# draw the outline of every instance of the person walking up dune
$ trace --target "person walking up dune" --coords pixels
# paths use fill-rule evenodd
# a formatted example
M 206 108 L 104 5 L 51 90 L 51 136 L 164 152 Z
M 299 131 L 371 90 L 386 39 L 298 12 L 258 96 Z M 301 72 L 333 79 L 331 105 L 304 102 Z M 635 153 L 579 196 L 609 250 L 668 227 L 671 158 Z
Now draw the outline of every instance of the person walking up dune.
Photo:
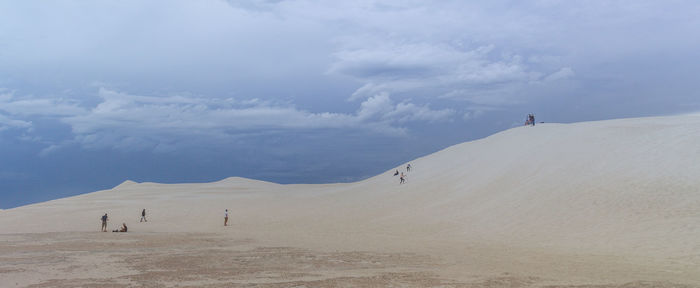
M 227 226 L 228 219 L 229 219 L 228 211 L 229 210 L 225 209 L 224 225 L 225 226 Z
M 141 214 L 142 214 L 140 222 L 145 222 L 143 221 L 147 222 L 146 217 L 146 212 L 145 208 L 143 209 Z
M 410 163 L 406 165 L 408 166 L 406 166 L 407 172 L 410 172 L 411 168 L 411 164 Z

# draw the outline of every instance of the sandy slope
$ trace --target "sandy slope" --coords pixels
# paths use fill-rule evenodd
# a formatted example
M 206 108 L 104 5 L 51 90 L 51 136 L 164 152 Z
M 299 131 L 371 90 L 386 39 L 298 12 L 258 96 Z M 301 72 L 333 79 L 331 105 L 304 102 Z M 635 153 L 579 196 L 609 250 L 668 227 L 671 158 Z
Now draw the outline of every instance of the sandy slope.
M 431 255 L 450 265 L 426 265 L 441 270 L 432 272 L 448 278 L 465 280 L 468 275 L 497 275 L 501 273 L 536 276 L 572 284 L 601 282 L 622 283 L 642 280 L 700 284 L 700 114 L 668 117 L 627 119 L 569 124 L 542 124 L 535 127 L 518 127 L 476 141 L 460 144 L 410 162 L 413 168 L 402 186 L 392 174 L 395 168 L 364 181 L 346 184 L 284 185 L 239 178 L 229 178 L 218 182 L 201 184 L 165 184 L 125 182 L 113 189 L 6 210 L 1 213 L 0 223 L 3 233 L 38 233 L 64 231 L 86 232 L 99 230 L 99 216 L 109 212 L 111 230 L 124 221 L 133 233 L 216 233 L 232 239 L 254 239 L 261 246 L 285 246 L 316 251 L 367 251 Z M 231 227 L 222 227 L 224 208 L 231 212 Z M 142 207 L 147 209 L 149 223 L 138 223 Z M 513 287 L 534 287 L 539 284 L 527 281 Z

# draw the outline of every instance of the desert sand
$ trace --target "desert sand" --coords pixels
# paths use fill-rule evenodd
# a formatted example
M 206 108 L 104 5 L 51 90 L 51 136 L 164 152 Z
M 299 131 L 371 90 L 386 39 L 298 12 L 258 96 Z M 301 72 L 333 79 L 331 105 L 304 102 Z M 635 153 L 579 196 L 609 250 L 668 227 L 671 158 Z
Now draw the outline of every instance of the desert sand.
M 516 127 L 476 141 L 463 143 L 388 169 L 385 173 L 356 183 L 283 185 L 234 177 L 211 183 L 187 184 L 136 183 L 129 180 L 112 189 L 0 211 L 0 287 L 467 287 L 700 287 L 700 114 L 627 119 L 567 124 L 539 124 L 534 127 Z M 126 222 L 129 233 L 100 233 L 100 216 L 109 213 L 109 231 Z M 395 169 L 407 173 L 407 183 L 400 185 Z M 224 208 L 230 210 L 229 226 L 223 227 Z M 138 222 L 145 207 L 148 222 Z M 412 164 L 411 172 L 405 171 L 406 163 Z

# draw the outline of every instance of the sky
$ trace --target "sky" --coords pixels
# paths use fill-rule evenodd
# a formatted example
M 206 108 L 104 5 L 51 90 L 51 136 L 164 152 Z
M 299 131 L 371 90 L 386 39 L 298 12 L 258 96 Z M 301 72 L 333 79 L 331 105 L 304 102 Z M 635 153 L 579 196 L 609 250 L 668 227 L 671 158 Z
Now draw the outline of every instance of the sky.
M 124 181 L 172 183 L 216 181 L 233 175 L 281 183 L 319 183 L 359 181 L 455 144 L 477 139 L 523 124 L 526 114 L 535 113 L 537 121 L 566 123 L 621 118 L 700 112 L 700 94 L 697 89 L 700 70 L 700 1 L 412 1 L 408 0 L 312 1 L 134 0 L 112 1 L 0 1 L 0 210 L 114 187 Z

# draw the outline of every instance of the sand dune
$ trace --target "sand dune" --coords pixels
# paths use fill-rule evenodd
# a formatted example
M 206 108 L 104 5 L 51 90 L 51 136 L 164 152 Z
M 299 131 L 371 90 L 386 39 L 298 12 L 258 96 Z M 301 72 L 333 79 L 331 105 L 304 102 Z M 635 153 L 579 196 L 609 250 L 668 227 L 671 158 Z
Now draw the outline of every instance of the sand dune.
M 376 253 L 407 253 L 419 258 L 426 255 L 431 261 L 405 260 L 410 269 L 394 263 L 401 272 L 425 269 L 427 274 L 413 282 L 363 282 L 309 282 L 311 286 L 341 286 L 352 283 L 362 286 L 433 286 L 462 283 L 468 287 L 535 287 L 566 284 L 647 285 L 663 287 L 669 283 L 700 283 L 700 144 L 700 115 L 626 119 L 569 124 L 542 124 L 535 127 L 518 127 L 475 141 L 460 144 L 412 161 L 413 170 L 406 173 L 405 164 L 363 181 L 345 184 L 283 185 L 235 177 L 212 183 L 190 184 L 168 184 L 125 182 L 112 189 L 6 210 L 0 219 L 4 237 L 31 237 L 21 233 L 74 232 L 84 241 L 94 236 L 105 242 L 106 236 L 99 233 L 99 216 L 109 213 L 111 230 L 123 222 L 129 224 L 129 237 L 170 234 L 187 239 L 193 235 L 216 235 L 225 239 L 249 239 L 257 247 L 293 247 L 307 251 L 364 251 Z M 518 283 L 487 286 L 488 279 L 500 279 L 509 274 Z M 396 168 L 407 174 L 407 183 L 400 185 L 398 177 L 391 176 Z M 222 227 L 224 209 L 230 209 L 232 227 Z M 139 223 L 140 211 L 147 208 L 149 223 Z M 343 270 L 330 269 L 329 275 L 343 275 Z

